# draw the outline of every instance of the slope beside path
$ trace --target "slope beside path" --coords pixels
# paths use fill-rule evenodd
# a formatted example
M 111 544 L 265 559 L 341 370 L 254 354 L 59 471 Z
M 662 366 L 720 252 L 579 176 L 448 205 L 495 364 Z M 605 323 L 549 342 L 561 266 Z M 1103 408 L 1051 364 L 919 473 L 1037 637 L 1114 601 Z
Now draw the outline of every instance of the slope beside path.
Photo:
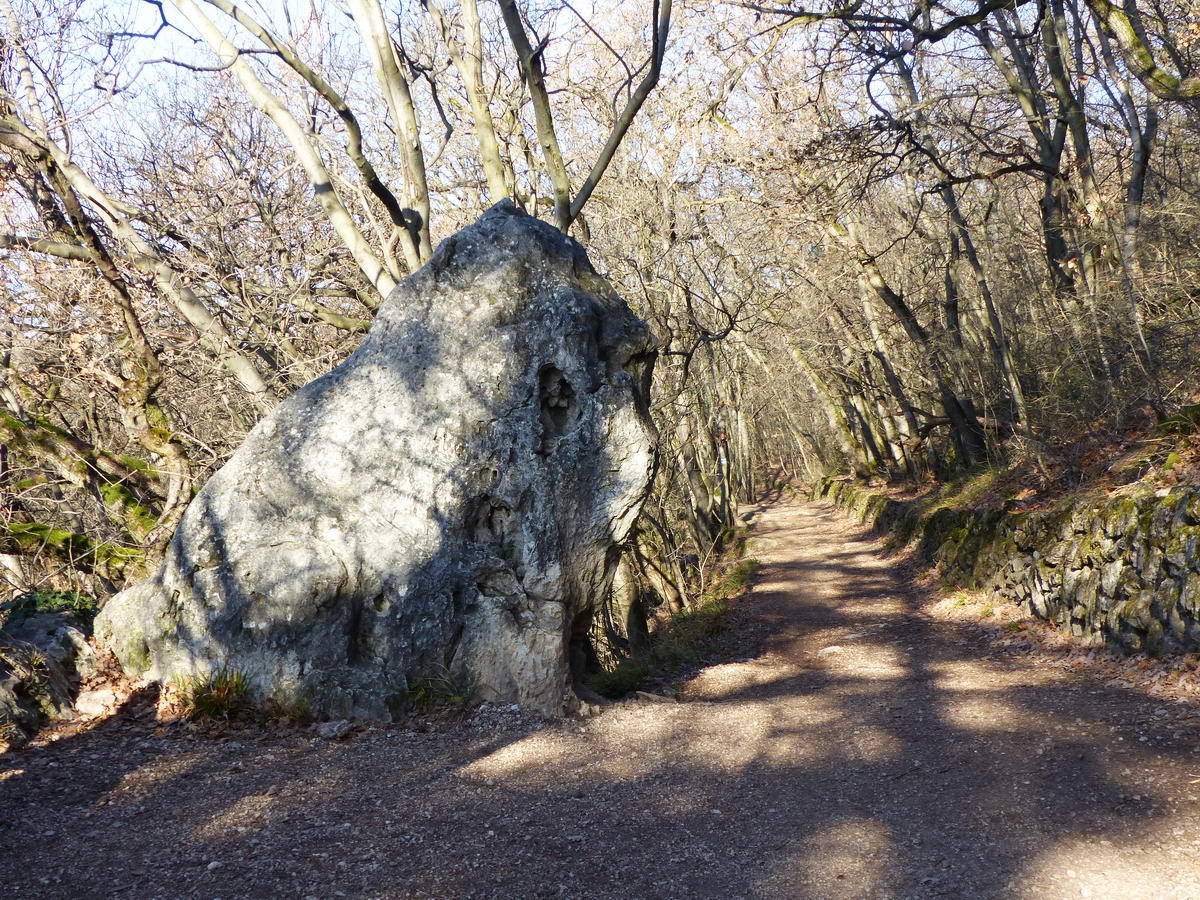
M 309 732 L 235 732 L 223 741 L 154 729 L 124 715 L 78 735 L 0 757 L 0 882 L 12 896 L 230 897 L 1004 897 L 1200 898 L 1200 708 L 1069 674 L 1036 655 L 1013 656 L 978 628 L 937 616 L 905 572 L 831 506 L 790 502 L 765 508 L 756 529 L 755 553 L 764 566 L 736 613 L 727 656 L 687 683 L 681 703 L 618 704 L 593 718 L 543 724 L 508 709 L 487 708 L 457 727 L 367 728 L 339 742 Z

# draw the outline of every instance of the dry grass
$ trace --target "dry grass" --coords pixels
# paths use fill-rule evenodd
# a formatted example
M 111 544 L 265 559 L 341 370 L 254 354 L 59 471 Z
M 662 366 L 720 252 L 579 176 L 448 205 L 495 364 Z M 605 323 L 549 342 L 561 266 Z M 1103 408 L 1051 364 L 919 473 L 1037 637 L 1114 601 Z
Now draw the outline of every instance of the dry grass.
M 251 716 L 259 711 L 251 698 L 248 679 L 243 673 L 232 670 L 221 670 L 213 673 L 182 679 L 176 684 L 177 692 L 176 699 L 183 718 L 198 721 L 211 720 L 228 721 Z

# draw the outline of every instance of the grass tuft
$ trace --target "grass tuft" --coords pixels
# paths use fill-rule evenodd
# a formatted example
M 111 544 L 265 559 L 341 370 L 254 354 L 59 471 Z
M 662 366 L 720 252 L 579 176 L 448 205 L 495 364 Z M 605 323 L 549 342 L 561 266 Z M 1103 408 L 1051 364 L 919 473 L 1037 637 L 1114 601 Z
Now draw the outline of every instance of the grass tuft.
M 453 675 L 447 669 L 436 674 L 420 676 L 413 679 L 409 682 L 408 701 L 410 707 L 421 712 L 429 712 L 437 708 L 448 707 L 464 707 L 469 704 L 475 692 L 473 685 Z
M 245 717 L 258 711 L 250 697 L 249 681 L 245 673 L 224 669 L 214 673 L 182 679 L 177 682 L 181 710 L 184 717 L 193 720 L 230 720 Z

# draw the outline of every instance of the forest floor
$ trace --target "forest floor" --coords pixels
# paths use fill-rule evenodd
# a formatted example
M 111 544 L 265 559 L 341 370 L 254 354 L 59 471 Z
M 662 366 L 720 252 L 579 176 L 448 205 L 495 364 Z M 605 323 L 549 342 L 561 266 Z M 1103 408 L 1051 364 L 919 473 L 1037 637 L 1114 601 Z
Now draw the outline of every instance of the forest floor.
M 949 603 L 832 507 L 787 500 L 761 510 L 752 549 L 763 564 L 752 591 L 737 603 L 720 656 L 683 687 L 682 702 L 625 701 L 587 719 L 538 722 L 507 708 L 485 707 L 458 721 L 358 729 L 340 741 L 320 738 L 313 730 L 233 730 L 219 737 L 154 724 L 144 703 L 91 728 L 0 756 L 0 886 L 12 897 L 583 897 L 972 898 L 995 897 L 1200 898 L 1200 701 L 1177 676 L 1168 689 L 1143 667 L 1145 685 L 1055 643 Z

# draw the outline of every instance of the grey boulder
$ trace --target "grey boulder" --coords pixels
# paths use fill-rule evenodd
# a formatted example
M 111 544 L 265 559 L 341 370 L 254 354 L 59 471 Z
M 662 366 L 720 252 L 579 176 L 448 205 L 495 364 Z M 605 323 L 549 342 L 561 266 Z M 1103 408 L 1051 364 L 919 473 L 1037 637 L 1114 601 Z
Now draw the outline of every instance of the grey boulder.
M 18 743 L 33 735 L 46 719 L 74 719 L 73 699 L 81 679 L 91 674 L 96 666 L 95 655 L 78 620 L 65 613 L 37 612 L 17 612 L 0 628 L 0 745 Z
M 632 527 L 653 477 L 655 436 L 646 410 L 655 346 L 647 328 L 594 270 L 578 243 L 505 201 L 439 245 L 431 260 L 389 295 L 363 344 L 345 363 L 297 391 L 254 428 L 229 462 L 209 480 L 188 509 L 155 576 L 111 598 L 96 620 L 96 633 L 131 673 L 165 681 L 229 670 L 244 674 L 256 696 L 305 703 L 321 718 L 386 721 L 401 712 L 417 679 L 449 679 L 487 700 L 501 700 L 553 714 L 573 703 L 571 659 L 579 658 L 594 604 L 608 592 L 620 543 Z

